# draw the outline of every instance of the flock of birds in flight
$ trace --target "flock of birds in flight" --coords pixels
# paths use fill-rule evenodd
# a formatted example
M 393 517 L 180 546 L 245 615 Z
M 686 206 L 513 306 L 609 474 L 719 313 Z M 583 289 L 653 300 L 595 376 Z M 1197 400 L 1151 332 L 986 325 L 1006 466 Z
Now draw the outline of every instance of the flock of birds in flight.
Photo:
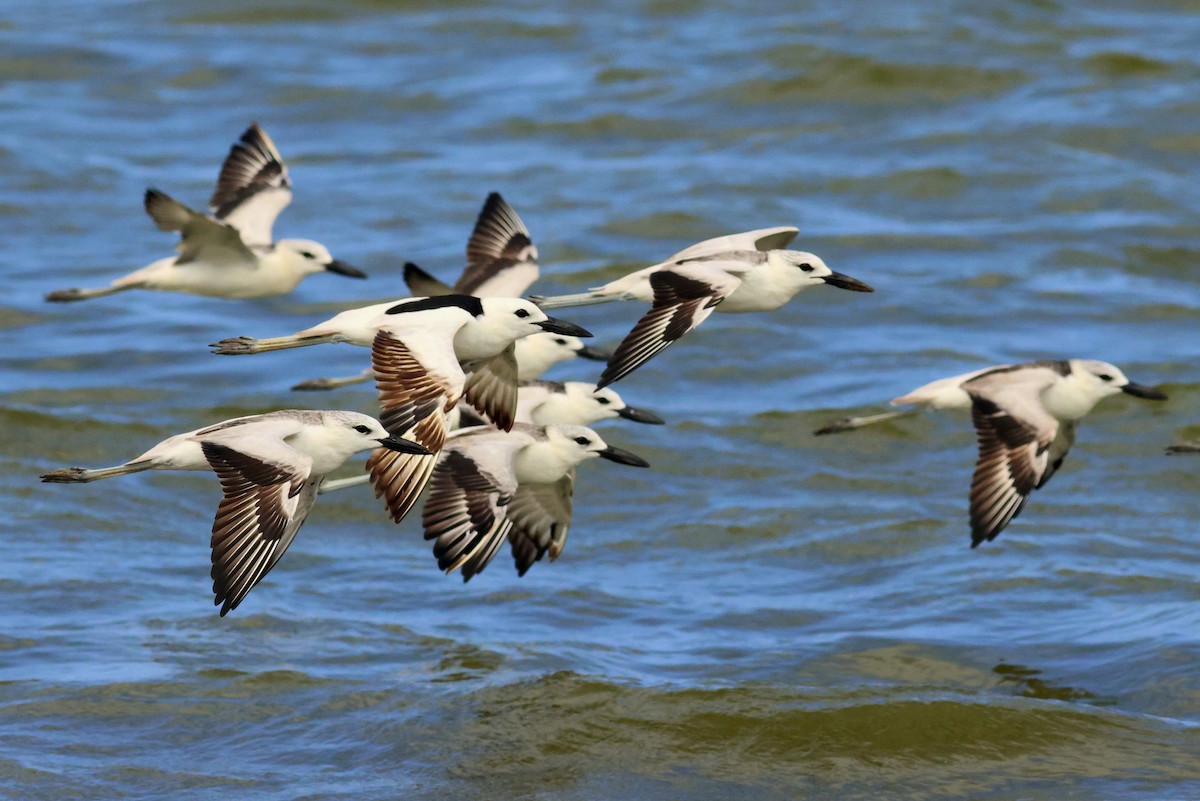
M 538 276 L 537 250 L 524 223 L 499 194 L 489 195 L 467 245 L 467 268 L 451 287 L 410 263 L 404 266 L 411 297 L 349 310 L 290 335 L 261 339 L 235 336 L 212 345 L 215 354 L 240 355 L 338 342 L 371 348 L 371 366 L 357 376 L 306 380 L 292 389 L 322 389 L 375 380 L 381 409 L 378 418 L 350 411 L 283 410 L 232 419 L 166 439 L 128 462 L 107 469 L 63 468 L 42 475 L 43 482 L 87 482 L 148 470 L 213 470 L 223 486 L 211 536 L 213 591 L 222 616 L 237 607 L 287 550 L 320 493 L 370 481 L 396 524 L 408 515 L 428 484 L 421 522 L 441 569 L 470 578 L 484 569 L 507 540 L 519 575 L 548 554 L 552 561 L 563 550 L 571 519 L 576 467 L 596 456 L 628 466 L 649 467 L 641 457 L 607 444 L 589 425 L 616 417 L 655 425 L 664 421 L 650 412 L 629 407 L 611 387 L 716 312 L 751 312 L 776 310 L 806 288 L 825 285 L 871 293 L 871 286 L 836 272 L 811 253 L 787 249 L 798 229 L 778 227 L 722 236 L 699 243 L 653 265 L 577 295 L 523 297 Z M 916 409 L 838 420 L 814 432 L 824 434 L 855 429 L 923 409 L 970 408 L 980 449 L 970 491 L 971 547 L 994 539 L 1059 468 L 1074 440 L 1075 426 L 1102 398 L 1119 393 L 1160 401 L 1166 395 L 1130 381 L 1117 367 L 1100 361 L 1073 359 L 995 366 L 932 382 L 892 401 Z M 312 240 L 272 238 L 273 221 L 293 198 L 287 167 L 266 132 L 253 123 L 230 150 L 206 212 L 197 211 L 152 188 L 145 193 L 145 210 L 160 230 L 180 234 L 177 252 L 98 289 L 68 289 L 47 294 L 49 302 L 79 301 L 139 288 L 228 298 L 252 298 L 288 293 L 309 275 L 325 271 L 356 278 L 367 277 Z M 585 328 L 547 315 L 547 310 L 611 301 L 638 301 L 651 306 L 612 353 L 584 345 Z M 578 356 L 608 362 L 596 384 L 539 380 L 552 365 Z M 351 456 L 369 450 L 366 476 L 325 480 Z M 1184 443 L 1176 451 L 1200 450 Z

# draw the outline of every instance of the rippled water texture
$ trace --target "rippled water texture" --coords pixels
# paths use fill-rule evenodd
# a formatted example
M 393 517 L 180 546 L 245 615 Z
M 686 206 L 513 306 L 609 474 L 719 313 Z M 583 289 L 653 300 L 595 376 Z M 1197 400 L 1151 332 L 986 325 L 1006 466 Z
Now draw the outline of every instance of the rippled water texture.
M 1200 799 L 1200 550 L 1196 529 L 1199 460 L 1161 455 L 1175 437 L 1200 434 L 1197 376 L 1200 18 L 1192 4 L 1003 3 L 811 4 L 689 2 L 545 3 L 218 0 L 203 4 L 98 0 L 0 6 L 0 202 L 7 290 L 0 302 L 0 479 L 5 497 L 0 602 L 0 792 L 14 798 L 513 799 Z M 581 472 L 572 537 L 563 557 L 518 579 L 504 557 L 469 585 L 438 573 L 414 521 L 391 527 L 368 491 L 324 496 L 287 557 L 237 612 L 221 620 L 210 604 L 207 543 L 218 483 L 208 474 L 149 474 L 85 486 L 40 485 L 35 476 L 52 466 L 116 464 L 167 435 L 231 416 L 302 404 L 373 411 L 370 389 L 293 396 L 293 381 L 360 369 L 365 352 L 342 346 L 232 360 L 209 355 L 204 345 L 225 336 L 286 334 L 354 304 L 399 296 L 405 259 L 452 279 L 477 210 L 489 190 L 501 190 L 530 225 L 543 255 L 542 293 L 577 291 L 713 235 L 771 225 L 798 224 L 803 247 L 878 289 L 874 296 L 816 289 L 771 315 L 720 315 L 617 386 L 628 401 L 666 416 L 669 426 L 606 425 L 603 436 L 650 459 L 653 472 L 590 463 Z M 1172 395 L 1165 405 L 1114 397 L 1088 418 L 1064 469 L 997 541 L 970 551 L 965 515 L 974 436 L 963 415 L 919 416 L 853 435 L 813 439 L 810 430 L 833 417 L 862 412 L 931 379 L 1005 361 L 1072 356 L 1102 358 Z M 96 285 L 168 253 L 172 243 L 140 211 L 147 185 L 202 206 L 229 145 L 252 119 L 264 124 L 288 160 L 297 195 L 275 233 L 314 238 L 373 276 L 366 283 L 319 275 L 286 298 L 235 302 L 135 292 L 64 307 L 41 302 L 47 290 Z M 614 342 L 641 312 L 631 304 L 564 314 Z M 555 377 L 595 378 L 595 364 L 576 364 Z

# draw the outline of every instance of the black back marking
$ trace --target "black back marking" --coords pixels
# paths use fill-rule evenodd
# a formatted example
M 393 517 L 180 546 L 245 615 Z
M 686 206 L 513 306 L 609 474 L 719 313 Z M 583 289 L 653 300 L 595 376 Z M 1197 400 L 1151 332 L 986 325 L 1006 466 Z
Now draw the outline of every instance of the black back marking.
M 385 313 L 390 315 L 454 307 L 461 308 L 476 317 L 481 316 L 484 312 L 481 300 L 475 296 L 453 294 L 434 297 L 423 298 L 398 304 L 388 309 Z

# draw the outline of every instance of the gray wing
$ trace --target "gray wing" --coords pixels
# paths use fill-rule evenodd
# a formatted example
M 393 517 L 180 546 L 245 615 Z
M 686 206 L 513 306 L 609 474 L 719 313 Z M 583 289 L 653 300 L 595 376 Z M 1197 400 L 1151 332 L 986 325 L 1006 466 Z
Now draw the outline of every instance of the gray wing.
M 518 575 L 523 576 L 532 565 L 548 553 L 551 561 L 557 558 L 565 545 L 572 515 L 572 499 L 576 472 L 572 470 L 553 484 L 524 484 L 520 486 L 508 506 L 507 514 L 513 525 L 508 537 Z
M 467 245 L 467 266 L 455 285 L 455 291 L 480 297 L 520 297 L 535 282 L 539 274 L 537 249 L 523 221 L 499 193 L 493 192 L 487 197 Z
M 515 355 L 515 342 L 498 355 L 488 360 L 469 365 L 464 394 L 468 403 L 504 431 L 510 431 L 514 423 L 518 398 L 518 367 Z
M 501 449 L 493 452 L 481 447 L 471 453 L 449 448 L 437 464 L 430 482 L 430 491 L 422 516 L 425 540 L 435 540 L 433 551 L 440 568 L 447 572 L 461 568 L 464 581 L 483 571 L 506 538 L 512 525 L 504 510 L 518 487 L 511 468 L 512 448 L 499 443 Z
M 221 617 L 237 607 L 249 592 L 273 567 L 290 545 L 313 505 L 320 481 L 308 481 L 310 462 L 307 456 L 291 449 L 288 456 L 296 462 L 289 465 L 273 464 L 220 443 L 206 440 L 200 443 L 203 453 L 221 481 L 223 493 L 212 528 L 211 551 L 214 603 L 221 606 Z
M 144 209 L 161 231 L 177 231 L 181 234 L 176 265 L 184 265 L 191 262 L 200 262 L 213 265 L 226 264 L 246 266 L 255 264 L 257 257 L 247 246 L 236 228 L 222 221 L 196 211 L 165 194 L 154 189 L 147 189 L 144 198 Z
M 766 251 L 785 248 L 794 240 L 798 233 L 798 229 L 790 226 L 771 227 L 713 238 L 693 245 L 667 259 L 667 262 L 681 261 L 703 257 L 709 257 L 722 253 L 734 251 Z
M 1045 483 L 1061 463 L 1073 439 L 1073 428 L 1063 427 L 1044 407 L 1039 394 L 1055 380 L 1051 372 L 1032 371 L 1023 380 L 969 382 L 963 386 L 972 399 L 972 418 L 976 428 L 979 456 L 973 476 L 970 497 L 970 512 L 972 547 L 994 539 L 1023 508 L 1030 493 Z
M 244 241 L 252 246 L 269 246 L 272 242 L 272 229 L 274 221 L 292 199 L 291 185 L 286 166 L 271 139 L 256 123 L 252 124 L 232 147 L 222 167 L 215 190 L 210 200 L 210 207 L 215 216 L 239 230 Z

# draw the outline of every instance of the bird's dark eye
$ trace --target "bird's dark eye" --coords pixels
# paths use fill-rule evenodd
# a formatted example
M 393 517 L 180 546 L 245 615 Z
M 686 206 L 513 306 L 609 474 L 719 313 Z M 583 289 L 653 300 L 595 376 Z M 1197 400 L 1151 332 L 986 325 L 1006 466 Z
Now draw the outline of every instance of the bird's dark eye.
M 575 442 L 581 445 L 586 445 L 590 444 L 590 440 L 586 437 L 582 436 L 575 438 Z
M 595 400 L 601 405 L 609 405 L 611 401 L 607 398 L 603 397 L 600 397 Z
M 354 430 L 362 434 L 367 434 L 371 433 L 371 429 L 367 426 L 362 424 L 354 426 Z
M 800 269 L 805 272 L 810 272 L 814 269 L 812 265 L 808 263 L 804 263 L 799 265 Z
M 308 251 L 301 251 L 300 254 L 303 258 L 307 259 L 312 260 L 316 259 L 316 255 Z
M 554 341 L 556 344 L 564 346 L 568 344 L 566 340 L 562 338 L 556 338 Z
M 1113 380 L 1113 376 L 1106 374 L 1099 374 L 1098 377 L 1100 380 L 1108 382 Z
M 523 309 L 519 309 L 515 311 L 515 315 L 519 318 L 526 318 L 530 316 L 530 314 L 527 310 Z

